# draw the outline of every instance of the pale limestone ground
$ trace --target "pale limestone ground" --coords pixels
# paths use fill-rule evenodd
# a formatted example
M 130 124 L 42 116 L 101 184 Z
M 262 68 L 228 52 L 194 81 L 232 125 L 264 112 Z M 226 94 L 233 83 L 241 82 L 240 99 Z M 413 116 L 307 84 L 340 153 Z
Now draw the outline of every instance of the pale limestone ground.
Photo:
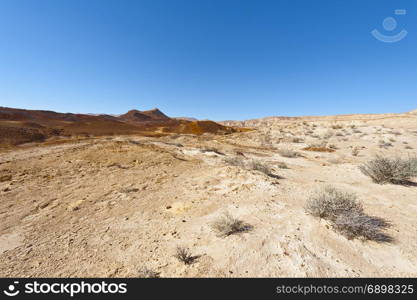
M 59 276 L 136 277 L 139 269 L 145 266 L 160 273 L 162 277 L 304 277 L 417 276 L 417 186 L 377 185 L 359 171 L 358 166 L 376 154 L 408 156 L 417 154 L 417 115 L 383 117 L 334 117 L 257 121 L 256 131 L 225 136 L 175 136 L 162 138 L 124 137 L 100 138 L 52 146 L 28 146 L 0 154 L 0 177 L 7 175 L 0 186 L 0 277 Z M 379 243 L 371 241 L 349 240 L 333 230 L 327 222 L 306 214 L 303 207 L 309 195 L 326 184 L 357 193 L 368 214 L 388 219 L 393 225 L 385 232 L 394 238 L 394 243 Z M 212 222 L 226 212 L 252 225 L 253 231 L 225 237 L 218 237 L 211 227 Z M 222 159 L 235 156 L 237 151 L 243 153 L 242 160 L 256 159 L 268 164 L 280 178 L 273 178 L 257 171 L 227 165 Z M 176 246 L 187 246 L 198 259 L 191 265 L 183 265 L 174 257 Z M 332 153 L 310 152 L 301 148 L 323 142 L 338 148 Z M 302 155 L 296 158 L 280 157 L 279 148 L 293 149 Z M 382 140 L 393 144 L 385 149 L 378 146 Z M 200 150 L 212 146 L 222 153 Z M 279 162 L 286 162 L 288 169 L 278 168 Z M 359 156 L 352 156 L 352 149 L 359 148 Z M 293 142 L 294 137 L 303 138 L 302 142 Z

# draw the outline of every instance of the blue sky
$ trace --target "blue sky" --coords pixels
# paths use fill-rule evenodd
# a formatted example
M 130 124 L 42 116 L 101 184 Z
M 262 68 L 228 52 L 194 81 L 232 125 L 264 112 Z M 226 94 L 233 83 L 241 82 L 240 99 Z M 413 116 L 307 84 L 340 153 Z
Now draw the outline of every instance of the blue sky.
M 186 116 L 217 120 L 254 118 L 275 115 L 314 115 L 364 113 L 402 112 L 417 108 L 417 1 L 385 0 L 278 0 L 274 1 L 214 0 L 151 0 L 147 1 L 109 0 L 0 0 L 0 106 L 88 113 L 122 113 L 133 108 L 143 110 L 157 107 L 170 116 Z M 370 34 L 374 28 L 386 35 L 394 35 L 405 29 L 409 34 L 397 43 L 383 43 Z M 398 26 L 392 31 L 385 30 L 382 23 L 386 17 L 394 17 Z M 394 9 L 406 9 L 406 15 L 394 15 Z

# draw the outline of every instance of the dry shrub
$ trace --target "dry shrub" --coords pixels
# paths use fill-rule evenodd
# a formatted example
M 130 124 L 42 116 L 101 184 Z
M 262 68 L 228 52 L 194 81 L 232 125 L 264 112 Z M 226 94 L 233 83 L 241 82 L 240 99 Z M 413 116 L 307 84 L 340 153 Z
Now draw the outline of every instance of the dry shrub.
M 270 167 L 267 165 L 257 160 L 251 160 L 250 162 L 249 160 L 247 167 L 250 169 L 262 172 L 263 173 L 266 175 L 270 176 L 272 175 L 272 171 Z
M 176 252 L 174 256 L 176 258 L 183 263 L 188 265 L 193 263 L 199 256 L 193 256 L 189 250 L 189 249 L 184 247 L 178 246 L 176 250 Z
M 312 147 L 311 146 L 301 149 L 307 151 L 320 152 L 335 152 L 335 150 L 330 148 L 324 147 Z
M 362 205 L 357 199 L 356 194 L 341 191 L 329 186 L 325 188 L 309 198 L 306 203 L 305 210 L 313 216 L 325 219 L 331 222 L 334 229 L 350 239 L 359 238 L 381 242 L 392 242 L 391 237 L 382 232 L 383 229 L 389 226 L 389 223 L 381 218 L 373 217 L 365 214 Z
M 410 179 L 417 176 L 417 158 L 411 158 L 403 159 L 398 157 L 392 158 L 384 157 L 377 155 L 375 158 L 359 167 L 362 173 L 370 177 L 376 183 L 382 184 L 386 183 L 401 184 L 410 184 Z
M 295 143 L 301 143 L 305 141 L 301 138 L 299 137 L 298 137 L 292 137 L 290 140 L 290 142 Z
M 386 149 L 393 146 L 392 143 L 384 141 L 385 140 L 380 140 L 379 143 L 378 147 Z
M 252 226 L 240 220 L 235 218 L 229 214 L 227 213 L 226 213 L 212 224 L 212 228 L 217 232 L 219 236 L 223 236 L 223 237 L 238 233 L 245 232 L 252 230 L 253 228 Z
M 266 164 L 260 161 L 253 159 L 247 162 L 242 158 L 240 157 L 234 156 L 236 157 L 228 157 L 224 158 L 224 162 L 230 165 L 239 167 L 253 170 L 261 172 L 268 176 L 272 177 L 279 178 L 279 176 L 273 174 L 273 172 L 271 168 Z
M 289 169 L 286 163 L 282 162 L 277 162 L 277 164 L 278 168 L 283 169 Z
M 307 212 L 314 216 L 334 221 L 340 214 L 351 211 L 358 211 L 362 212 L 362 208 L 361 204 L 357 200 L 357 198 L 355 194 L 340 191 L 330 186 L 326 186 L 324 189 L 318 192 L 314 195 L 310 197 L 306 204 L 305 208 Z
M 387 235 L 380 230 L 384 228 L 389 227 L 389 223 L 383 219 L 366 215 L 362 212 L 353 211 L 351 212 L 342 214 L 338 216 L 334 222 L 334 228 L 350 239 L 357 237 L 361 237 L 367 240 L 372 240 L 382 242 L 391 242 L 392 238 Z
M 326 140 L 322 140 L 322 141 L 310 143 L 309 142 L 308 147 L 314 148 L 318 148 L 327 147 L 328 141 Z
M 294 158 L 299 156 L 299 155 L 296 151 L 289 148 L 282 148 L 278 150 L 278 152 L 281 156 L 289 158 Z
M 159 278 L 160 273 L 152 270 L 146 267 L 142 267 L 138 272 L 138 277 L 141 278 Z
M 332 137 L 333 135 L 334 137 L 334 132 L 332 130 L 328 130 L 325 134 L 324 132 L 323 138 L 326 139 L 328 139 Z
M 223 160 L 225 163 L 232 166 L 243 167 L 245 166 L 245 163 L 244 159 L 240 157 L 235 156 L 233 157 L 225 157 Z

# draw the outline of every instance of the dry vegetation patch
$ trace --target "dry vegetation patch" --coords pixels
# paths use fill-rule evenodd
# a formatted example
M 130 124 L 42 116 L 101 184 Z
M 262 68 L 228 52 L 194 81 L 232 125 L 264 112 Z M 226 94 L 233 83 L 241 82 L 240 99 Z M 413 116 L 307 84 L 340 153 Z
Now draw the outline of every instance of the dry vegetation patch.
M 178 246 L 176 250 L 176 252 L 174 256 L 176 258 L 181 262 L 182 262 L 187 265 L 191 264 L 195 262 L 195 260 L 199 258 L 199 256 L 192 255 L 188 248 L 180 246 Z
M 324 147 L 306 147 L 301 150 L 316 152 L 327 152 L 332 153 L 330 152 L 335 152 L 335 150 L 330 148 Z
M 159 278 L 160 273 L 146 267 L 142 267 L 138 272 L 138 277 L 141 278 Z
M 245 169 L 258 171 L 270 177 L 278 178 L 279 176 L 273 174 L 273 172 L 272 168 L 268 165 L 267 164 L 255 159 L 247 160 L 242 157 L 239 157 L 236 156 L 232 157 L 225 157 L 223 160 L 226 164 L 238 167 L 245 168 Z
M 238 233 L 245 232 L 252 230 L 253 228 L 251 225 L 244 222 L 243 221 L 236 218 L 227 213 L 226 213 L 212 224 L 212 228 L 216 231 L 219 236 L 223 236 L 223 237 Z
M 287 148 L 282 148 L 278 150 L 278 152 L 281 156 L 289 158 L 294 158 L 299 156 L 299 153 L 294 150 Z
M 400 184 L 404 184 L 406 185 L 411 183 L 410 180 L 415 177 L 417 177 L 417 157 L 403 159 L 398 157 L 394 158 L 383 157 L 381 156 L 376 156 L 375 158 L 364 164 L 359 167 L 362 173 L 370 177 L 376 183 L 382 184 L 387 183 Z
M 250 161 L 249 161 L 247 166 L 248 166 L 249 169 L 255 170 L 260 172 L 263 173 L 268 176 L 273 176 L 271 168 L 266 164 L 254 159 Z
M 334 229 L 341 233 L 350 239 L 359 238 L 381 242 L 388 242 L 393 241 L 391 237 L 382 232 L 383 229 L 389 226 L 389 223 L 381 218 L 370 216 L 365 213 L 361 204 L 357 199 L 357 194 L 341 191 L 329 186 L 321 190 L 307 200 L 305 207 L 306 211 L 313 216 L 325 219 L 331 222 Z

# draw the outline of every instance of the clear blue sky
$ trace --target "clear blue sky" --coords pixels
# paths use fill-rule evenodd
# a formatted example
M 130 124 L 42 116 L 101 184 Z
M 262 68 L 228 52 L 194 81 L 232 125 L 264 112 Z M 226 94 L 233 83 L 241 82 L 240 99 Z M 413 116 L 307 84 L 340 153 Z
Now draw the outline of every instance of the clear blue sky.
M 88 113 L 122 113 L 133 108 L 143 110 L 157 107 L 170 116 L 186 116 L 216 120 L 253 118 L 275 115 L 321 115 L 330 114 L 402 112 L 417 108 L 417 1 L 385 0 L 286 0 L 267 1 L 219 0 L 151 0 L 147 1 L 107 0 L 0 0 L 0 106 Z M 396 43 L 382 43 L 370 34 L 374 28 L 387 35 L 395 35 L 403 29 L 408 31 L 407 37 Z M 387 17 L 394 17 L 398 27 L 391 31 L 384 30 L 382 22 Z M 406 15 L 394 15 L 394 9 L 407 9 Z

